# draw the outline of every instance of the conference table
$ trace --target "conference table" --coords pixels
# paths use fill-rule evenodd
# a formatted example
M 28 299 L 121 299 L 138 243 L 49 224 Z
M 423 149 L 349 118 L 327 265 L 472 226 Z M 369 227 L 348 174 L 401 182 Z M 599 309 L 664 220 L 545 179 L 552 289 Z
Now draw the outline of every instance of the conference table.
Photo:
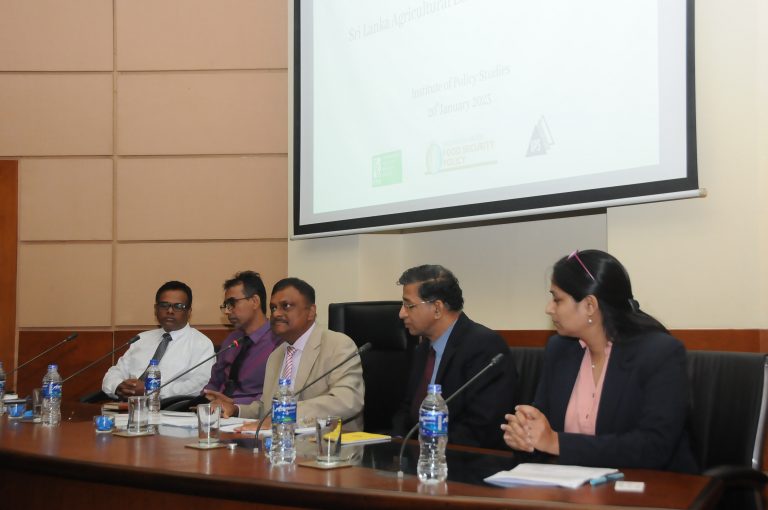
M 263 454 L 254 451 L 255 438 L 238 434 L 222 434 L 223 442 L 234 443 L 234 447 L 202 451 L 184 446 L 196 443 L 196 431 L 163 426 L 157 435 L 129 438 L 94 432 L 92 416 L 99 413 L 99 406 L 76 404 L 64 409 L 64 421 L 57 428 L 0 418 L 0 507 L 29 509 L 82 508 L 107 505 L 124 510 L 141 509 L 206 508 L 227 509 L 256 508 L 330 508 L 334 509 L 461 508 L 646 508 L 701 509 L 712 508 L 722 489 L 717 480 L 706 477 L 645 470 L 624 469 L 626 479 L 645 482 L 644 493 L 617 493 L 612 484 L 571 489 L 547 487 L 500 488 L 484 484 L 483 478 L 518 463 L 513 452 L 450 446 L 448 450 L 449 481 L 437 484 L 422 484 L 414 474 L 419 444 L 413 440 L 406 445 L 404 477 L 397 477 L 400 441 L 352 446 L 344 453 L 352 458 L 353 466 L 326 470 L 299 465 L 271 466 Z M 310 441 L 300 440 L 298 462 L 310 460 L 315 447 Z

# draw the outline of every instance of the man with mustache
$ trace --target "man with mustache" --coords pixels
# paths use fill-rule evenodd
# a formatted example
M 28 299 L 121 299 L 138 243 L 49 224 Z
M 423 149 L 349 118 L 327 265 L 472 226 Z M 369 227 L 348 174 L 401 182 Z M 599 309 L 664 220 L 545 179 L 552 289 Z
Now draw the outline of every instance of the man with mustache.
M 266 318 L 267 303 L 265 286 L 259 274 L 253 271 L 242 271 L 224 282 L 225 297 L 221 309 L 235 329 L 222 343 L 220 347 L 225 348 L 237 340 L 239 346 L 220 352 L 211 372 L 211 377 L 204 389 L 218 391 L 231 398 L 235 404 L 247 404 L 260 399 L 263 390 L 265 369 L 268 357 L 280 343 L 280 339 L 273 333 Z M 206 398 L 202 396 L 202 401 L 207 402 Z
M 354 353 L 356 349 L 354 342 L 346 335 L 328 330 L 316 324 L 315 291 L 309 284 L 297 278 L 286 278 L 276 283 L 272 290 L 269 307 L 271 313 L 270 322 L 273 333 L 282 339 L 283 343 L 269 356 L 265 372 L 264 391 L 261 399 L 247 405 L 238 405 L 230 398 L 220 392 L 205 390 L 206 395 L 217 405 L 221 406 L 225 417 L 233 416 L 262 419 L 271 407 L 272 398 L 277 392 L 279 378 L 290 378 L 293 391 L 297 391 Z M 360 357 L 356 356 L 301 393 L 297 395 L 297 419 L 299 423 L 307 423 L 317 417 L 333 415 L 342 417 L 347 431 L 363 430 L 362 413 L 364 397 L 364 387 Z M 256 428 L 255 423 L 243 428 Z
M 484 374 L 449 404 L 449 443 L 490 448 L 505 448 L 502 436 L 498 430 L 498 423 L 515 403 L 514 395 L 516 371 L 505 342 L 496 332 L 471 320 L 463 311 L 464 298 L 457 279 L 452 272 L 440 265 L 424 265 L 407 269 L 397 282 L 403 286 L 400 316 L 411 335 L 423 337 L 415 352 L 405 398 L 393 419 L 394 433 L 402 435 L 418 422 L 420 405 L 425 397 L 428 384 L 441 384 L 443 397 L 447 398 L 488 364 L 495 355 L 502 353 L 506 355 L 500 363 Z
M 213 345 L 209 338 L 199 331 L 188 325 L 192 302 L 192 290 L 185 284 L 178 281 L 171 281 L 162 285 L 157 291 L 154 309 L 160 328 L 141 333 L 139 340 L 132 344 L 115 365 L 108 370 L 103 379 L 102 389 L 108 396 L 124 398 L 131 396 L 144 394 L 144 381 L 149 363 L 151 359 L 158 359 L 163 380 L 168 380 L 214 354 Z M 173 396 L 194 395 L 199 393 L 208 379 L 213 361 L 210 360 L 163 388 L 160 394 L 161 398 Z

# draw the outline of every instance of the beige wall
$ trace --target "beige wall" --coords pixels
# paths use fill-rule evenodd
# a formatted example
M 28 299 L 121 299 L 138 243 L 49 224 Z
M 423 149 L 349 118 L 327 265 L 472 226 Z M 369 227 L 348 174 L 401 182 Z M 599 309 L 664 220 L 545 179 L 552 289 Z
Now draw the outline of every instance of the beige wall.
M 221 283 L 239 269 L 260 270 L 268 286 L 287 274 L 288 143 L 287 8 L 286 0 L 67 0 L 0 0 L 0 158 L 19 158 L 19 195 L 18 328 L 139 328 L 153 323 L 152 304 L 156 288 L 166 280 L 179 279 L 188 282 L 194 290 L 193 323 L 202 326 L 220 325 Z
M 347 236 L 327 239 L 289 242 L 289 271 L 315 281 L 323 314 L 325 303 L 344 300 L 398 299 L 400 290 L 393 284 L 404 267 L 424 263 L 442 263 L 455 271 L 466 291 L 467 311 L 472 317 L 498 329 L 543 329 L 551 326 L 542 311 L 545 304 L 548 268 L 561 256 L 577 248 L 606 248 L 624 261 L 632 277 L 637 299 L 671 328 L 768 328 L 768 63 L 768 4 L 763 0 L 739 0 L 734 2 L 696 1 L 697 109 L 700 184 L 710 192 L 706 198 L 614 208 L 602 215 L 416 233 Z
M 323 319 L 328 301 L 399 298 L 395 281 L 405 266 L 440 261 L 455 270 L 467 293 L 467 311 L 476 319 L 500 329 L 536 329 L 550 326 L 543 314 L 548 266 L 574 248 L 608 248 L 628 265 L 641 304 L 674 328 L 768 328 L 768 7 L 763 0 L 696 1 L 698 142 L 701 185 L 709 190 L 707 198 L 609 209 L 607 214 L 488 226 L 286 242 L 289 96 L 286 0 L 68 0 L 0 0 L 0 157 L 20 157 L 19 324 L 21 328 L 98 326 L 117 327 L 150 323 L 151 292 L 165 277 L 187 279 L 195 290 L 195 323 L 217 324 L 220 280 L 238 269 L 251 266 L 264 272 L 268 285 L 288 272 L 305 278 L 316 285 Z M 227 201 L 230 191 L 249 190 L 245 197 Z

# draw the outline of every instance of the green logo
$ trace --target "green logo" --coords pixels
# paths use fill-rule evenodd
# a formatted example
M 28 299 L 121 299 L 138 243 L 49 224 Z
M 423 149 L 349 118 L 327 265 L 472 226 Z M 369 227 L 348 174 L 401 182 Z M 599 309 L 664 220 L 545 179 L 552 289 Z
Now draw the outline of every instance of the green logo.
M 402 182 L 402 156 L 401 151 L 394 151 L 373 156 L 372 161 L 372 186 L 377 187 L 395 184 Z

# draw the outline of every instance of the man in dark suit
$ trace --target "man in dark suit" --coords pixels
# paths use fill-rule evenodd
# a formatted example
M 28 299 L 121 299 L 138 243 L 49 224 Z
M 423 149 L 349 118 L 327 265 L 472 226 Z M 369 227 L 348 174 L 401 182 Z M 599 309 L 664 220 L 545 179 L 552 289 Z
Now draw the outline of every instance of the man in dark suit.
M 439 265 L 423 265 L 406 270 L 397 282 L 403 286 L 400 317 L 411 334 L 423 338 L 415 353 L 406 395 L 393 420 L 395 434 L 404 434 L 418 422 L 419 407 L 426 394 L 427 384 L 441 384 L 443 397 L 447 398 L 489 363 L 496 354 L 502 353 L 506 355 L 501 362 L 486 373 L 449 404 L 449 443 L 490 448 L 504 448 L 503 438 L 498 425 L 504 421 L 504 416 L 515 404 L 514 393 L 516 378 L 516 371 L 505 342 L 497 333 L 469 319 L 463 311 L 463 296 L 458 280 L 449 270 Z

